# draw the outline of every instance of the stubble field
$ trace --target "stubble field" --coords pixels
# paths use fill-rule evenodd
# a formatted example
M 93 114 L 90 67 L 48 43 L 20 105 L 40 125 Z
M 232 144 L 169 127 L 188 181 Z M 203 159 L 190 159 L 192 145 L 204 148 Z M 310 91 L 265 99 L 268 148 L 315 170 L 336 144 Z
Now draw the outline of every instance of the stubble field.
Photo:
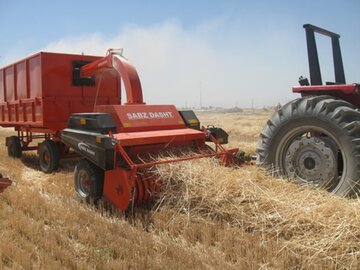
M 36 153 L 25 153 L 20 160 L 8 158 L 5 145 L 5 137 L 14 134 L 10 129 L 0 129 L 0 171 L 16 181 L 18 185 L 10 187 L 0 194 L 0 269 L 7 269 L 360 269 L 360 200 L 340 198 L 326 192 L 294 184 L 285 179 L 273 178 L 269 173 L 252 166 L 236 168 L 226 168 L 219 166 L 215 160 L 209 159 L 162 166 L 158 168 L 165 190 L 152 209 L 136 209 L 135 219 L 130 221 L 121 216 L 115 215 L 80 202 L 74 192 L 73 183 L 73 171 L 76 160 L 62 160 L 58 173 L 46 174 L 39 171 Z M 238 147 L 250 153 L 254 152 L 260 131 L 271 113 L 265 111 L 245 112 L 239 113 L 214 113 L 202 112 L 197 114 L 203 124 L 213 124 L 224 128 L 230 135 L 230 147 Z

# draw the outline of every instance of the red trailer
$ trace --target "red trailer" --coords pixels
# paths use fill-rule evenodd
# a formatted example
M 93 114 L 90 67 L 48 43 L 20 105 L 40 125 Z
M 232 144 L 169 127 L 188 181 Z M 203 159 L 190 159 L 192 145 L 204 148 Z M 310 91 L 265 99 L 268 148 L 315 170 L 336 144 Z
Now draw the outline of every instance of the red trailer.
M 94 78 L 84 78 L 80 76 L 80 68 L 84 65 L 99 59 L 100 57 L 84 55 L 60 54 L 56 53 L 40 52 L 20 61 L 0 69 L 0 127 L 13 127 L 17 132 L 17 136 L 6 137 L 6 145 L 8 149 L 8 155 L 15 158 L 21 157 L 22 151 L 37 150 L 41 169 L 45 172 L 51 172 L 57 169 L 60 158 L 69 157 L 69 148 L 62 143 L 60 137 L 60 131 L 67 126 L 68 118 L 72 113 L 91 112 L 96 105 L 109 105 L 121 103 L 119 78 L 105 72 L 97 84 Z

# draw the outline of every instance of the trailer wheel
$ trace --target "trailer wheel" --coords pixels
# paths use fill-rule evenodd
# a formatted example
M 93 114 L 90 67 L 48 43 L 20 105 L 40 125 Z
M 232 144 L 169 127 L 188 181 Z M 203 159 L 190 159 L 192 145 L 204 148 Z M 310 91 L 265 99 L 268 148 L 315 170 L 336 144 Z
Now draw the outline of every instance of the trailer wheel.
M 76 164 L 75 169 L 75 190 L 78 194 L 82 200 L 88 203 L 95 203 L 102 197 L 103 193 L 104 171 L 98 167 L 94 164 L 85 159 L 82 159 Z
M 7 146 L 8 154 L 9 157 L 18 158 L 20 158 L 22 155 L 22 149 L 20 139 L 16 136 L 12 136 L 8 138 Z
M 39 161 L 41 170 L 46 173 L 50 173 L 57 170 L 59 165 L 59 160 L 60 158 L 58 148 L 55 142 L 51 140 L 45 140 L 40 144 L 39 155 Z
M 327 96 L 313 96 L 302 98 L 289 102 L 272 115 L 265 126 L 260 136 L 260 140 L 257 147 L 257 164 L 270 169 L 277 175 L 284 175 L 295 179 L 299 182 L 305 182 L 340 195 L 354 194 L 358 189 L 358 184 L 360 177 L 360 111 L 348 102 Z

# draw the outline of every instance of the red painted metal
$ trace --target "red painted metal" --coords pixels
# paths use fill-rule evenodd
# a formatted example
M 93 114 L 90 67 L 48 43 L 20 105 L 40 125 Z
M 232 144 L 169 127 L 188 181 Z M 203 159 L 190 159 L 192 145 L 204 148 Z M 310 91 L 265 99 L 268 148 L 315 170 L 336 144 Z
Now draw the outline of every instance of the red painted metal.
M 360 85 L 355 83 L 350 84 L 345 84 L 323 85 L 319 85 L 299 86 L 293 87 L 292 90 L 295 93 L 301 93 L 302 96 L 313 95 L 328 95 L 345 100 L 353 104 L 357 107 L 360 107 Z
M 137 72 L 135 68 L 123 57 L 114 50 L 109 49 L 107 56 L 104 57 L 96 61 L 85 66 L 81 70 L 81 74 L 85 77 L 106 72 L 115 72 L 123 81 L 125 88 L 127 100 L 126 104 L 130 105 L 133 104 L 144 104 L 143 99 L 142 90 L 140 80 Z
M 92 62 L 102 58 L 96 56 L 64 54 L 43 52 L 40 52 L 15 63 L 0 69 L 0 126 L 5 127 L 14 127 L 22 143 L 22 151 L 33 150 L 37 149 L 39 145 L 29 146 L 34 139 L 51 139 L 55 141 L 60 141 L 60 133 L 62 129 L 66 127 L 69 116 L 73 113 L 86 112 L 92 112 L 96 104 L 120 104 L 121 85 L 119 82 L 119 78 L 110 74 L 104 74 L 101 79 L 101 83 L 96 86 L 78 86 L 73 83 L 73 63 L 79 61 Z M 38 132 L 41 135 L 33 135 Z M 67 155 L 63 154 L 60 156 L 64 157 Z
M 177 138 L 170 138 L 162 134 L 170 132 L 168 131 L 145 132 L 121 133 L 112 135 L 119 141 L 115 146 L 114 163 L 114 169 L 105 172 L 104 189 L 104 197 L 122 211 L 126 211 L 131 203 L 138 204 L 149 201 L 159 191 L 160 187 L 157 176 L 150 169 L 158 165 L 213 157 L 217 157 L 222 165 L 226 166 L 241 165 L 242 163 L 236 156 L 238 149 L 225 149 L 213 136 L 209 136 L 218 150 L 217 152 L 205 144 L 204 137 L 206 130 L 199 131 L 186 128 L 172 130 L 174 137 L 179 136 L 182 138 L 178 142 Z M 192 150 L 185 156 L 175 156 L 165 159 L 155 158 L 150 160 L 142 157 L 152 153 L 160 153 L 168 149 L 187 146 Z M 124 161 L 129 169 L 120 168 L 118 164 Z M 158 138 L 167 145 L 159 143 Z M 139 137 L 146 140 L 142 141 L 137 140 Z M 149 146 L 144 151 L 144 145 Z
M 133 198 L 134 204 L 140 204 L 145 203 L 151 200 L 160 190 L 160 186 L 161 186 L 155 173 L 153 173 L 150 171 L 146 171 L 144 172 L 140 172 L 136 174 L 135 186 L 134 191 Z
M 120 100 L 120 85 L 117 78 L 112 76 L 107 76 L 102 80 L 100 92 L 93 86 L 74 86 L 72 83 L 73 61 L 94 61 L 100 58 L 93 56 L 64 54 L 41 52 L 1 69 L 0 70 L 0 126 L 7 127 L 16 127 L 18 131 L 21 127 L 27 127 L 28 129 L 37 128 L 49 130 L 51 134 L 55 134 L 66 127 L 68 119 L 71 113 L 93 111 L 96 94 L 98 91 L 97 104 L 119 104 Z
M 359 94 L 359 85 L 354 83 L 355 84 L 343 84 L 325 85 L 321 85 L 301 86 L 297 86 L 292 88 L 293 93 L 304 93 L 317 91 L 321 92 L 328 91 L 336 91 L 341 92 L 345 94 Z
M 0 193 L 4 191 L 5 189 L 13 184 L 13 181 L 6 177 L 2 177 L 4 176 L 0 173 Z
M 117 128 L 117 132 L 132 132 L 141 131 L 160 130 L 182 128 L 186 127 L 181 117 L 176 109 L 174 105 L 140 105 L 102 105 L 96 106 L 95 110 L 98 112 L 110 113 L 112 116 Z
M 237 149 L 226 150 L 214 137 L 210 137 L 217 150 L 210 149 L 205 142 L 207 131 L 203 127 L 202 131 L 187 128 L 179 113 L 173 105 L 145 105 L 141 85 L 137 71 L 122 55 L 113 50 L 109 50 L 107 55 L 102 58 L 90 56 L 47 53 L 39 53 L 0 70 L 0 126 L 10 126 L 15 128 L 22 143 L 23 150 L 31 150 L 39 148 L 29 144 L 35 139 L 51 139 L 59 144 L 61 157 L 68 155 L 68 150 L 65 146 L 61 147 L 61 131 L 67 124 L 67 120 L 71 113 L 84 112 L 102 112 L 111 114 L 117 128 L 116 133 L 107 135 L 114 138 L 114 168 L 105 172 L 103 194 L 106 199 L 124 212 L 131 204 L 139 204 L 148 201 L 159 189 L 158 179 L 152 171 L 153 166 L 163 164 L 210 157 L 218 157 L 221 163 L 226 166 L 240 163 L 236 157 Z M 96 86 L 73 86 L 72 81 L 73 68 L 72 63 L 79 60 L 92 62 L 80 68 L 82 77 L 96 76 Z M 187 155 L 173 155 L 167 159 L 153 159 L 156 154 L 173 151 L 181 153 L 182 149 L 191 149 L 191 153 Z M 125 104 L 121 106 L 121 79 L 124 83 L 127 99 Z
M 157 177 L 150 169 L 157 165 L 212 157 L 217 157 L 224 166 L 237 165 L 241 163 L 236 156 L 238 149 L 225 149 L 213 136 L 209 136 L 216 147 L 216 151 L 208 147 L 204 141 L 207 133 L 206 129 L 200 130 L 191 129 L 187 127 L 174 105 L 145 105 L 139 78 L 135 68 L 120 55 L 111 49 L 105 57 L 82 67 L 82 76 L 88 76 L 95 75 L 100 78 L 106 73 L 115 74 L 124 81 L 127 99 L 125 105 L 99 105 L 95 107 L 95 111 L 111 114 L 117 129 L 115 134 L 108 134 L 115 139 L 114 164 L 114 169 L 105 171 L 103 195 L 107 200 L 122 211 L 126 211 L 129 206 L 146 202 L 160 189 Z M 170 152 L 170 158 L 163 159 L 155 158 L 162 154 Z M 183 149 L 187 149 L 187 155 L 181 155 Z M 179 156 L 171 151 L 180 152 Z
M 203 132 L 187 128 L 181 129 L 174 129 L 154 131 L 119 133 L 113 135 L 114 138 L 117 139 L 122 146 L 135 146 L 140 145 L 159 144 L 163 144 L 167 147 L 177 146 L 180 145 L 185 146 L 189 142 L 197 141 L 204 145 L 204 136 Z
M 111 170 L 105 171 L 104 181 L 103 196 L 111 203 L 116 207 L 123 211 L 124 211 L 128 208 L 131 198 L 131 190 L 134 183 L 134 176 L 131 177 L 131 172 L 122 168 L 118 167 Z

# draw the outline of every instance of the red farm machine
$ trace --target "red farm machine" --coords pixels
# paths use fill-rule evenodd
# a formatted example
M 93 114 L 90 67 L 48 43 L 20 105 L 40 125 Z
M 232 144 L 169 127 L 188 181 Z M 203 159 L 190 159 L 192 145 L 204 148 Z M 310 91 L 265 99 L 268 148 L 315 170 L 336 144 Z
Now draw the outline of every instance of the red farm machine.
M 310 78 L 310 83 L 307 78 L 300 77 L 298 86 L 292 89 L 294 93 L 300 93 L 301 97 L 286 104 L 276 111 L 268 121 L 261 134 L 257 149 L 257 164 L 269 168 L 278 175 L 284 175 L 302 182 L 308 183 L 317 187 L 321 187 L 340 195 L 352 194 L 357 191 L 360 178 L 360 97 L 359 93 L 360 85 L 355 83 L 346 84 L 339 41 L 340 35 L 306 23 L 304 26 L 306 33 Z M 331 38 L 334 65 L 335 81 L 323 84 L 321 75 L 316 43 L 315 33 L 321 34 Z
M 83 157 L 75 167 L 75 189 L 82 199 L 89 202 L 103 198 L 122 211 L 126 211 L 129 207 L 148 201 L 159 188 L 157 177 L 152 168 L 160 164 L 210 157 L 217 157 L 224 166 L 245 163 L 244 155 L 236 149 L 225 149 L 222 144 L 227 143 L 228 135 L 220 128 L 211 127 L 207 128 L 201 126 L 193 111 L 179 111 L 172 105 L 148 105 L 144 103 L 140 81 L 136 70 L 117 50 L 109 50 L 105 57 L 48 53 L 39 53 L 0 70 L 0 125 L 4 127 L 14 127 L 18 135 L 5 138 L 9 157 L 21 157 L 23 151 L 32 150 L 38 151 L 41 170 L 48 173 L 55 171 L 61 158 L 79 156 Z M 122 105 L 121 94 L 121 80 L 124 84 L 127 101 Z M 39 139 L 43 141 L 36 145 Z

